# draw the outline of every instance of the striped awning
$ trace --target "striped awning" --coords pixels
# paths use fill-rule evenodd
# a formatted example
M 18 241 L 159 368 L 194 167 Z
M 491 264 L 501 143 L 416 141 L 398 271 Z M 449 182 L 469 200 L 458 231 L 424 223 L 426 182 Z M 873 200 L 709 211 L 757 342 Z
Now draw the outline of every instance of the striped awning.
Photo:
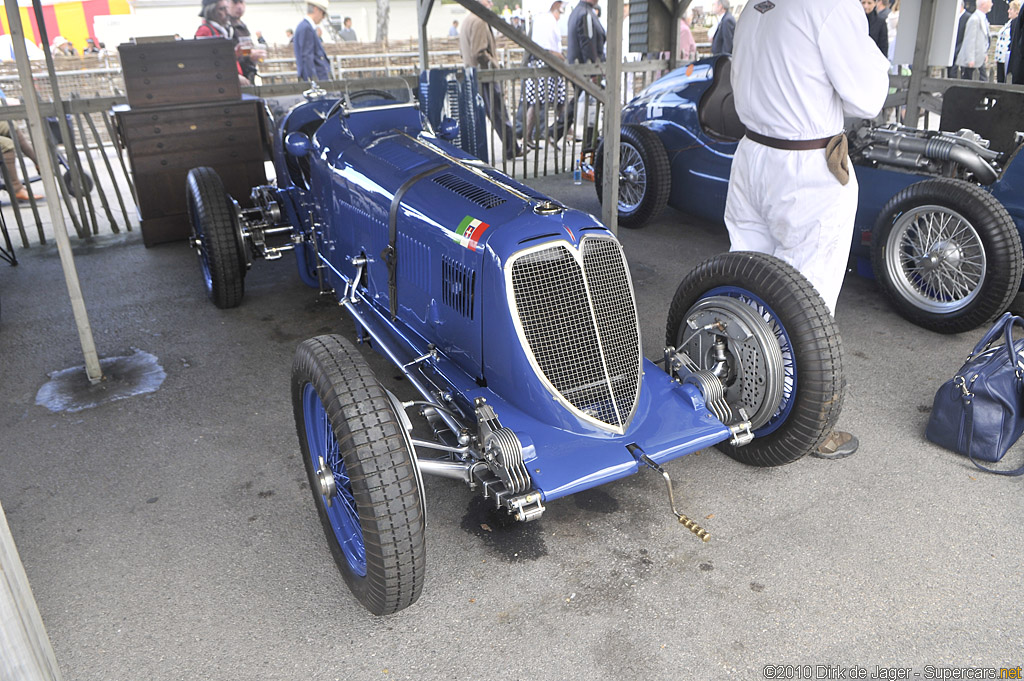
M 73 0 L 69 1 L 43 2 L 42 9 L 47 36 L 50 41 L 58 35 L 70 40 L 80 54 L 85 47 L 87 37 L 94 37 L 93 25 L 94 17 L 99 16 L 130 14 L 131 10 L 128 0 Z M 27 38 L 37 44 L 41 44 L 40 30 L 30 2 L 19 2 L 22 22 Z M 0 11 L 0 34 L 6 34 L 10 31 L 6 11 Z

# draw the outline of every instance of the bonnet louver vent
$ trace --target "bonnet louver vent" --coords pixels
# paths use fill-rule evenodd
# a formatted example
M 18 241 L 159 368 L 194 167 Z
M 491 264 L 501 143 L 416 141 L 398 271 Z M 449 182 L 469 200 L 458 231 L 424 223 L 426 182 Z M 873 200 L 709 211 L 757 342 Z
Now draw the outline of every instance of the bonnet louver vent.
M 475 280 L 475 272 L 461 264 L 446 256 L 442 256 L 442 287 L 444 303 L 468 319 L 473 319 L 473 307 Z
M 504 199 L 451 173 L 444 173 L 434 177 L 432 181 L 486 209 L 493 208 L 505 203 Z

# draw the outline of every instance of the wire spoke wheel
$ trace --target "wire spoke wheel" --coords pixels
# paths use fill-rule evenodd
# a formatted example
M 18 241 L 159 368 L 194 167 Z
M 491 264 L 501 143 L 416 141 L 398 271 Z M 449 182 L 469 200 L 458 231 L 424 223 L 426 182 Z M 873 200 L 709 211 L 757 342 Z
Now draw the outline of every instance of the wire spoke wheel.
M 917 302 L 921 309 L 938 313 L 946 313 L 959 310 L 968 305 L 980 294 L 987 270 L 987 260 L 981 238 L 970 222 L 957 212 L 937 205 L 925 205 L 907 212 L 899 217 L 890 234 L 886 254 L 886 267 L 894 284 L 902 295 Z
M 1020 238 L 1015 224 L 998 200 L 980 187 L 961 180 L 942 178 L 927 180 L 911 185 L 892 198 L 881 211 L 872 236 L 872 264 L 875 275 L 888 298 L 902 315 L 916 324 L 941 333 L 959 333 L 989 322 L 1006 309 L 1019 289 L 1024 265 Z
M 317 490 L 321 495 L 331 527 L 352 572 L 360 576 L 366 576 L 366 553 L 362 530 L 348 472 L 340 453 L 338 443 L 323 405 L 312 384 L 307 382 L 303 388 L 302 401 L 308 447 L 308 457 L 320 476 L 331 475 L 331 484 L 326 484 L 321 480 Z
M 426 568 L 425 545 L 425 511 L 422 499 L 422 487 L 409 434 L 391 396 L 378 382 L 358 350 L 340 336 L 328 335 L 309 339 L 298 346 L 292 368 L 292 400 L 298 437 L 311 491 L 332 555 L 351 592 L 370 612 L 380 615 L 397 612 L 415 602 L 422 590 Z
M 620 213 L 631 213 L 638 209 L 644 197 L 647 187 L 647 171 L 639 150 L 631 144 L 623 142 L 620 146 L 619 200 L 618 205 Z
M 619 169 L 618 208 L 618 225 L 627 228 L 639 228 L 658 217 L 667 204 L 671 185 L 671 171 L 667 154 L 655 131 L 640 125 L 625 125 L 621 131 Z M 599 201 L 603 201 L 603 141 L 595 152 L 595 187 Z

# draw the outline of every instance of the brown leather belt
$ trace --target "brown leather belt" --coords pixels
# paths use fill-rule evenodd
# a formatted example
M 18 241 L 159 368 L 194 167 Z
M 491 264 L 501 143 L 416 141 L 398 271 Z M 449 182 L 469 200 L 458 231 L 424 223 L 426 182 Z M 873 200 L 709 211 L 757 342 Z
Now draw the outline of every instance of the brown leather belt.
M 788 150 L 808 150 L 825 149 L 832 137 L 827 137 L 818 139 L 804 140 L 785 140 L 768 137 L 752 131 L 748 129 L 745 133 L 746 137 L 760 144 L 777 149 Z

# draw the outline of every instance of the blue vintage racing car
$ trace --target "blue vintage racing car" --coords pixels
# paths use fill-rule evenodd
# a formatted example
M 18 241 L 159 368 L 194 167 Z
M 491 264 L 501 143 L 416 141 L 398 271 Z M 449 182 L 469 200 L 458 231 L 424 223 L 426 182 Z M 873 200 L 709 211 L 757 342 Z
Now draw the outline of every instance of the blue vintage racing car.
M 1024 97 L 1016 93 L 952 87 L 944 97 L 942 125 L 953 132 L 927 131 L 893 126 L 881 127 L 866 121 L 847 121 L 850 150 L 860 188 L 852 255 L 858 259 L 858 271 L 874 276 L 895 308 L 911 322 L 941 333 L 968 331 L 1001 315 L 1019 291 L 1024 264 L 1021 241 L 1024 230 L 1024 162 L 1015 162 L 1022 141 L 1017 131 L 1024 128 Z M 744 129 L 733 106 L 729 57 L 714 57 L 673 71 L 651 85 L 623 109 L 620 172 L 619 225 L 640 228 L 666 206 L 722 223 L 732 158 Z M 596 154 L 596 188 L 601 199 L 601 152 Z
M 298 437 L 315 504 L 338 567 L 357 599 L 374 614 L 389 614 L 413 604 L 423 587 L 426 563 L 423 473 L 459 479 L 520 522 L 539 518 L 550 501 L 650 468 L 665 478 L 672 510 L 684 525 L 704 540 L 708 533 L 677 510 L 664 462 L 715 445 L 740 461 L 761 467 L 791 463 L 818 445 L 838 418 L 844 391 L 840 341 L 828 311 L 809 283 L 790 267 L 760 254 L 727 253 L 699 265 L 679 286 L 668 314 L 665 350 L 655 363 L 643 357 L 633 288 L 621 245 L 599 221 L 535 192 L 454 146 L 458 126 L 449 118 L 433 131 L 403 80 L 392 87 L 332 94 L 315 89 L 276 122 L 273 153 L 277 182 L 252 189 L 253 208 L 240 207 L 211 168 L 194 168 L 186 180 L 193 239 L 208 296 L 222 309 L 243 303 L 245 274 L 255 260 L 294 255 L 301 279 L 318 292 L 334 298 L 355 318 L 359 341 L 368 342 L 399 369 L 419 396 L 404 401 L 381 386 L 352 342 L 335 334 L 301 342 L 294 357 L 291 390 Z

